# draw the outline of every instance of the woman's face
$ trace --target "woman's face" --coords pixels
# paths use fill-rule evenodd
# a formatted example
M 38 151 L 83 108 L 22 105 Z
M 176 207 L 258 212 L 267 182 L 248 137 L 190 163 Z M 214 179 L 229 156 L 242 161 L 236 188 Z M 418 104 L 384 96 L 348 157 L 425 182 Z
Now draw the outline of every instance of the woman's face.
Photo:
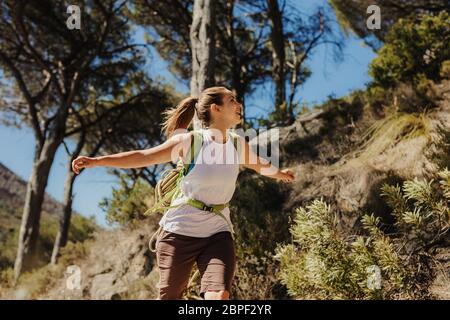
M 220 112 L 220 116 L 221 120 L 228 124 L 228 127 L 233 127 L 240 123 L 242 118 L 242 104 L 238 102 L 235 95 L 231 91 L 227 90 L 224 94 L 222 100 L 222 106 L 218 106 Z

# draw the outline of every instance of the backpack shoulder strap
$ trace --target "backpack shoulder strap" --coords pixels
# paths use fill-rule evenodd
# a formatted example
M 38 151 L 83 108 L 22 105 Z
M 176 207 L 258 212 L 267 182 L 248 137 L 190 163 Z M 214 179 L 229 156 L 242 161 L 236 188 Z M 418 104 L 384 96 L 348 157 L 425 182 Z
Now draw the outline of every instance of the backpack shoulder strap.
M 195 130 L 193 131 L 192 131 L 190 148 L 189 149 L 186 156 L 187 161 L 184 165 L 185 172 L 184 175 L 186 175 L 191 171 L 195 164 L 196 159 L 198 155 L 203 144 L 203 134 L 201 130 Z
M 231 138 L 232 136 L 234 146 L 237 152 L 239 159 L 241 159 L 242 147 L 241 141 L 241 137 L 237 134 L 234 132 L 230 132 Z

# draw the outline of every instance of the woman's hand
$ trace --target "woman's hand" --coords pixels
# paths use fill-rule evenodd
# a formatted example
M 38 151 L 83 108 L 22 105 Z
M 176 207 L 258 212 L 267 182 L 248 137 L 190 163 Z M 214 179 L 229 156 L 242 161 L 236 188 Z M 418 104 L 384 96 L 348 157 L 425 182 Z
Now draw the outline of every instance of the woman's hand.
M 284 182 L 291 182 L 295 180 L 294 172 L 292 170 L 288 169 L 284 169 L 279 171 L 276 178 Z
M 95 158 L 88 157 L 84 156 L 79 156 L 79 157 L 72 161 L 72 170 L 77 174 L 78 174 L 80 173 L 80 169 L 85 168 L 91 168 L 95 167 L 97 163 L 97 159 Z

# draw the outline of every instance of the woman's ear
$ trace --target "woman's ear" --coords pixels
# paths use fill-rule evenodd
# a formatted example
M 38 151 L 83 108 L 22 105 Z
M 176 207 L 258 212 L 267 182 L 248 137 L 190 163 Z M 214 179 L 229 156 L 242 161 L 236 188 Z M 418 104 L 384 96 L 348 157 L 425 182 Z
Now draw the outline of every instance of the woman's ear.
M 220 108 L 221 107 L 214 103 L 212 104 L 211 105 L 211 109 L 214 109 L 214 111 L 219 112 L 221 111 Z

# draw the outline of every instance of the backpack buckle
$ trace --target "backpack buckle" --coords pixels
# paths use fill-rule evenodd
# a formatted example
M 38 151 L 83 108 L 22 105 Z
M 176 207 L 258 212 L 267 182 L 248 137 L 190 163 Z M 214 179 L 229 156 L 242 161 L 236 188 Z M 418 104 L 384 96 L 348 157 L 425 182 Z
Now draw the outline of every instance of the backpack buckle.
M 202 210 L 212 212 L 214 211 L 214 208 L 210 206 L 204 205 L 202 209 Z

